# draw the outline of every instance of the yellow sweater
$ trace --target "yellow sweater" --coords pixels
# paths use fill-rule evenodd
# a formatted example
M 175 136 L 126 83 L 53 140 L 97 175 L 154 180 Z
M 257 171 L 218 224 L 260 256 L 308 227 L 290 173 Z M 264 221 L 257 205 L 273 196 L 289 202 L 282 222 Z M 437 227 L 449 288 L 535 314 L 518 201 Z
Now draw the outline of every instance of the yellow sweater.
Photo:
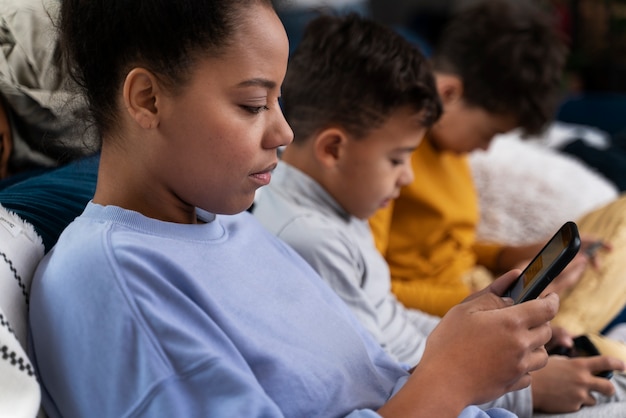
M 441 316 L 469 295 L 470 291 L 463 281 L 462 277 L 479 263 L 492 270 L 501 247 L 494 245 L 479 245 L 475 242 L 478 217 L 478 199 L 473 182 L 467 157 L 449 153 L 442 153 L 434 149 L 426 138 L 412 156 L 412 164 L 415 176 L 413 183 L 403 188 L 399 198 L 388 207 L 376 213 L 369 221 L 379 250 L 385 257 L 389 265 L 392 278 L 392 289 L 400 301 L 407 306 Z

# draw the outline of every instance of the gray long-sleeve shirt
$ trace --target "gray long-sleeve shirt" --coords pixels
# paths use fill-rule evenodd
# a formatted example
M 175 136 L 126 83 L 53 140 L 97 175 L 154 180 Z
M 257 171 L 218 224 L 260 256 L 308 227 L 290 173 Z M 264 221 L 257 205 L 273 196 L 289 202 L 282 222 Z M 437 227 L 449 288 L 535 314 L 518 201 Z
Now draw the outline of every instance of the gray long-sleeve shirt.
M 288 243 L 318 272 L 349 306 L 358 318 L 388 352 L 399 361 L 411 366 L 416 364 L 421 357 L 426 337 L 438 323 L 438 318 L 419 311 L 405 308 L 395 297 L 391 291 L 390 273 L 387 264 L 376 248 L 367 222 L 349 215 L 339 205 L 321 186 L 308 176 L 282 161 L 275 172 L 270 186 L 262 191 L 255 205 L 254 214 L 271 232 Z
M 290 245 L 307 261 L 347 304 L 359 320 L 389 354 L 400 362 L 413 366 L 421 359 L 427 337 L 438 323 L 439 318 L 414 309 L 408 309 L 397 300 L 391 291 L 390 274 L 385 260 L 377 250 L 367 222 L 351 216 L 334 200 L 324 188 L 306 174 L 282 161 L 273 174 L 270 185 L 261 190 L 255 202 L 253 213 L 267 229 Z M 532 417 L 532 403 L 530 387 L 506 395 L 482 407 L 502 407 L 515 413 L 520 417 Z

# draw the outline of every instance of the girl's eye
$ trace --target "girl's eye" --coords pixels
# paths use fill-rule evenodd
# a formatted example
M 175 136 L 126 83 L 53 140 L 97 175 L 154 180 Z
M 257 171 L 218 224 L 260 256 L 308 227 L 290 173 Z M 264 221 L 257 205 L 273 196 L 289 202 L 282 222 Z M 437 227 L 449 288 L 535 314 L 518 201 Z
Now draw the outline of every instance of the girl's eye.
M 253 114 L 257 114 L 263 111 L 265 111 L 269 110 L 269 107 L 267 105 L 261 106 L 250 106 L 242 105 L 241 107 L 248 112 Z
M 394 166 L 398 166 L 404 164 L 403 160 L 396 159 L 392 159 L 390 160 L 392 165 Z

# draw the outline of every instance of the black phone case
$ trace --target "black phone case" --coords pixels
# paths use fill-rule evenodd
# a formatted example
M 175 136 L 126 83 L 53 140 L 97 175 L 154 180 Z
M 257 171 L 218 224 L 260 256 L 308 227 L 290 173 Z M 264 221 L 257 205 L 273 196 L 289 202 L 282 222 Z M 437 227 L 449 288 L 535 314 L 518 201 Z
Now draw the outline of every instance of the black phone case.
M 520 303 L 537 298 L 548 285 L 572 260 L 575 256 L 580 248 L 581 244 L 577 226 L 574 222 L 568 221 L 560 228 L 528 265 L 523 271 L 518 278 L 507 290 L 503 295 L 511 297 L 511 292 L 515 287 L 519 280 L 521 280 L 533 264 L 544 252 L 553 240 L 557 238 L 561 233 L 566 234 L 571 238 L 558 257 L 552 263 L 541 277 L 534 280 L 528 287 L 523 289 L 521 294 L 515 300 L 515 304 Z

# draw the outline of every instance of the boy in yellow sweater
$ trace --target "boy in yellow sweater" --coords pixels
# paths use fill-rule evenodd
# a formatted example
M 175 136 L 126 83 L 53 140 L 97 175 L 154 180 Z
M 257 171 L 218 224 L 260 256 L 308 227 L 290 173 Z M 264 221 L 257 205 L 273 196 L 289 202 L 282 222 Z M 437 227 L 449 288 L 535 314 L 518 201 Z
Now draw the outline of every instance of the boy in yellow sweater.
M 438 89 L 444 108 L 443 116 L 433 127 L 412 158 L 414 181 L 402 189 L 400 196 L 393 204 L 378 212 L 370 221 L 379 251 L 385 256 L 391 270 L 393 291 L 405 305 L 440 316 L 472 292 L 472 283 L 483 283 L 499 272 L 522 265 L 535 255 L 545 242 L 520 248 L 476 241 L 478 202 L 466 154 L 477 149 L 487 149 L 494 136 L 519 127 L 526 134 L 540 133 L 552 118 L 558 98 L 566 48 L 550 19 L 530 2 L 508 1 L 483 1 L 457 15 L 444 31 L 432 59 Z M 580 299 L 571 294 L 564 301 L 556 323 L 574 334 L 599 331 L 622 309 L 625 290 L 609 285 L 607 293 L 592 307 L 579 308 Z M 603 258 L 601 269 L 585 268 L 588 259 L 582 254 L 571 264 L 563 278 L 554 282 L 566 289 L 579 280 L 584 271 L 583 281 L 571 293 L 589 293 L 594 285 L 610 276 L 620 285 L 619 267 L 610 261 L 616 254 Z M 615 249 L 621 246 L 609 232 L 618 231 L 623 219 L 619 216 L 606 216 L 606 212 L 618 212 L 625 203 L 621 200 L 579 222 L 581 232 L 604 238 Z M 546 231 L 547 238 L 556 231 Z M 569 290 L 560 290 L 563 297 Z M 602 219 L 600 229 L 596 219 Z

